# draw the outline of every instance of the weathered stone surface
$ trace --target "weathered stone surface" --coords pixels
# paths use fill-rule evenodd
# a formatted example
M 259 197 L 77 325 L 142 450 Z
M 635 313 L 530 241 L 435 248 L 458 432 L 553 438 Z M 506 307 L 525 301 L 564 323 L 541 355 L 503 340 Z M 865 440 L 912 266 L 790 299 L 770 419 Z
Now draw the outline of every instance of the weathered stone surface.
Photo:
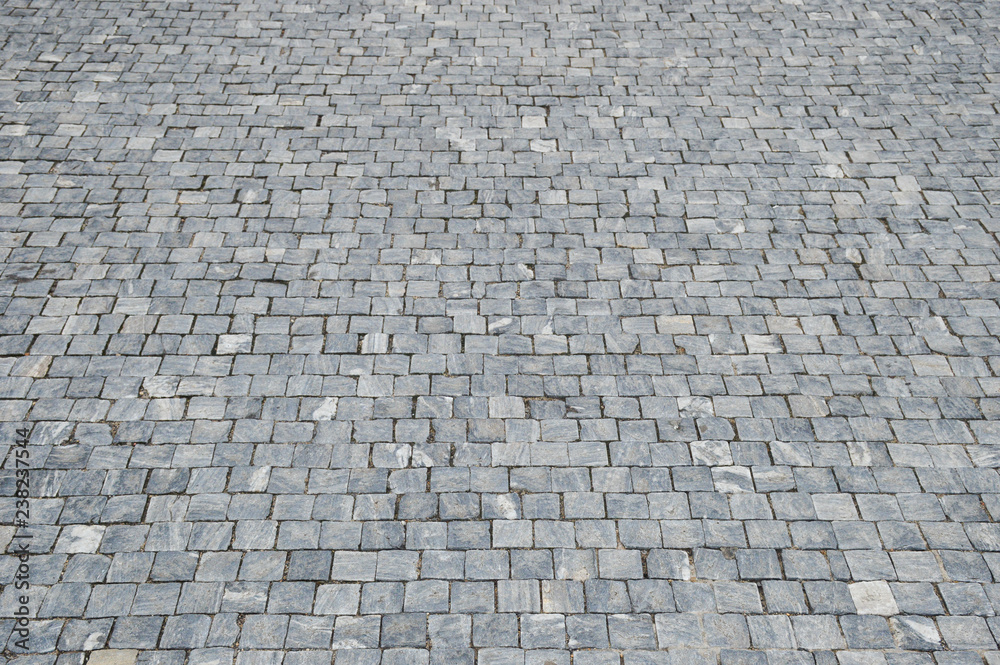
M 0 445 L 4 457 L 0 619 L 6 661 L 51 665 L 737 665 L 997 665 L 1000 634 L 1000 304 L 997 2 L 780 1 L 763 3 L 396 0 L 231 3 L 143 0 L 12 0 L 0 4 Z M 15 436 L 17 425 L 31 430 L 31 653 L 16 645 Z

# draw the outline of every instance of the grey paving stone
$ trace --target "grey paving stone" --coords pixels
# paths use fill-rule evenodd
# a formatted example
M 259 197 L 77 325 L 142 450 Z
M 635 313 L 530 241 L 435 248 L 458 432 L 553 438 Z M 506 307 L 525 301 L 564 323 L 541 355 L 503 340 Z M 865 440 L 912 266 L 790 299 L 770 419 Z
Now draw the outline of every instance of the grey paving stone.
M 4 497 L 16 494 L 17 426 L 31 430 L 31 647 L 14 648 L 12 620 L 0 620 L 0 635 L 18 663 L 54 665 L 320 665 L 570 665 L 917 665 L 995 662 L 1000 572 L 1000 425 L 996 132 L 997 7 L 977 0 L 905 7 L 882 0 L 742 4 L 370 2 L 202 4 L 52 0 L 0 6 L 0 423 Z M 0 607 L 8 618 L 19 604 L 14 528 L 0 526 Z M 15 523 L 15 504 L 0 505 L 4 525 Z

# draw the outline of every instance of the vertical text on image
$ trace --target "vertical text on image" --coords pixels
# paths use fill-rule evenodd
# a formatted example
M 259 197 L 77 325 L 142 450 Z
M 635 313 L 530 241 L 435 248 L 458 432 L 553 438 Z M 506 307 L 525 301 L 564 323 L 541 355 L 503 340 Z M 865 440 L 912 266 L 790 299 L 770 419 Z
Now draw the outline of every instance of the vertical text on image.
M 13 537 L 12 553 L 19 561 L 15 576 L 14 585 L 16 592 L 14 636 L 14 648 L 27 652 L 30 638 L 29 616 L 30 612 L 30 564 L 29 555 L 31 543 L 30 522 L 30 450 L 28 446 L 29 427 L 19 427 L 16 431 L 14 447 L 15 485 L 15 514 L 14 519 L 15 533 Z

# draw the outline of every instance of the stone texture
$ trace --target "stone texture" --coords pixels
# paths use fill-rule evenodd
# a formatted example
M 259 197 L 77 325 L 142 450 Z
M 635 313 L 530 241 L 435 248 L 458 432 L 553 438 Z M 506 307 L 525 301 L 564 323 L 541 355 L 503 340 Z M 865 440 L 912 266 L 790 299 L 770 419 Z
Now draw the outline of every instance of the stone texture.
M 0 526 L 1 665 L 654 665 L 998 665 L 1000 629 L 1000 304 L 997 2 L 780 1 L 755 3 L 400 1 L 232 2 L 13 0 L 0 4 L 0 438 L 4 459 L 3 525 L 14 523 L 15 427 L 31 430 L 31 653 L 11 638 L 17 599 L 14 528 Z

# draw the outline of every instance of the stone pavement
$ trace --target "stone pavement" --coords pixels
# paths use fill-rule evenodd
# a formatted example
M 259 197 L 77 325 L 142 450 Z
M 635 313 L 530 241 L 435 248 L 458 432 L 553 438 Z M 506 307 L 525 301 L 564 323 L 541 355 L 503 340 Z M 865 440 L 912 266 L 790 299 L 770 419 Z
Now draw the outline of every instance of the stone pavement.
M 30 646 L 22 655 L 12 619 L 20 603 L 13 526 L 0 526 L 0 635 L 6 660 L 23 665 L 901 665 L 1000 665 L 1000 253 L 1000 4 L 993 0 L 754 0 L 724 4 L 675 0 L 202 0 L 0 0 L 0 454 L 6 459 L 0 494 L 15 494 L 15 427 L 30 425 Z M 0 502 L 3 525 L 15 523 L 14 499 Z

